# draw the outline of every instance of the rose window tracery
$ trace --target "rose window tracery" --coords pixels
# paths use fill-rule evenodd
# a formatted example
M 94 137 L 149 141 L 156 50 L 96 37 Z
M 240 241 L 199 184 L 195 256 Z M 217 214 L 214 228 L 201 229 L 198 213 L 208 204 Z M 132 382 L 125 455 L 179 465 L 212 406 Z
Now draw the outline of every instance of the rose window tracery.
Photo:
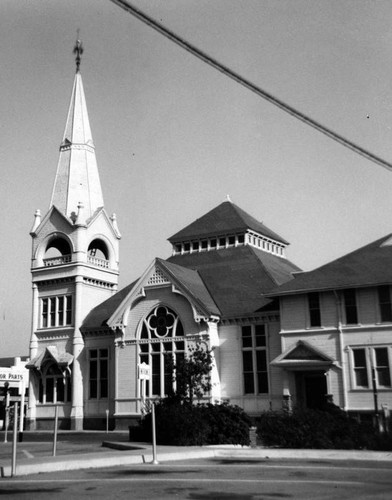
M 171 334 L 175 321 L 175 317 L 173 313 L 169 311 L 166 307 L 160 307 L 156 308 L 154 312 L 149 316 L 148 320 L 148 324 L 151 330 L 159 337 L 166 337 L 169 333 Z

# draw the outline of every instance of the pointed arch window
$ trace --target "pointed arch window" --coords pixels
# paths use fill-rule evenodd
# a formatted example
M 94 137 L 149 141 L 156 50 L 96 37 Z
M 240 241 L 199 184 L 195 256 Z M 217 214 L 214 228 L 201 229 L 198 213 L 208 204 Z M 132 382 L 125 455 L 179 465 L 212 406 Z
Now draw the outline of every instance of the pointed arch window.
M 142 322 L 139 340 L 139 363 L 147 363 L 151 368 L 152 378 L 146 385 L 146 396 L 151 397 L 155 396 L 162 397 L 169 394 L 173 389 L 173 377 L 168 365 L 167 360 L 170 355 L 177 362 L 185 356 L 185 343 L 183 326 L 177 314 L 168 307 L 160 305 L 153 310 Z

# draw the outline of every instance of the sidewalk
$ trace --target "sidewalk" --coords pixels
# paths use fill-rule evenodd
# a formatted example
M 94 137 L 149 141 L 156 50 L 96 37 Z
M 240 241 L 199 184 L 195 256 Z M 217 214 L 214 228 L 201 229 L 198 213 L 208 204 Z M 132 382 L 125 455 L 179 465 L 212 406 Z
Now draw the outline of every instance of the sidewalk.
M 181 461 L 193 459 L 219 458 L 223 459 L 240 460 L 246 459 L 257 460 L 280 459 L 311 460 L 354 460 L 388 462 L 392 463 L 392 452 L 361 451 L 355 450 L 304 450 L 261 448 L 250 448 L 237 446 L 176 447 L 172 446 L 157 446 L 157 458 L 160 463 L 171 461 Z M 96 451 L 85 453 L 76 452 L 69 454 L 58 455 L 54 457 L 50 455 L 38 457 L 34 456 L 17 460 L 15 476 L 22 476 L 32 474 L 80 469 L 96 468 L 143 464 L 152 464 L 153 459 L 151 443 L 131 443 L 124 440 L 126 436 L 116 436 L 115 441 L 101 441 L 103 447 Z M 7 461 L 3 458 L 0 462 L 1 477 L 11 477 L 11 455 Z M 93 439 L 98 440 L 102 437 L 102 433 L 92 437 L 90 433 L 85 433 L 84 440 Z M 22 449 L 27 442 L 18 443 L 18 448 Z

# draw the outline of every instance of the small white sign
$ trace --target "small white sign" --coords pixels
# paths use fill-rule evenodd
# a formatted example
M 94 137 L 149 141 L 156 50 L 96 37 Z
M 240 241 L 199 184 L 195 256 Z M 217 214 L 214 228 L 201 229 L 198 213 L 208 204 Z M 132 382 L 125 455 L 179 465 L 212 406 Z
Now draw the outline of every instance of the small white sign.
M 144 363 L 142 363 L 138 365 L 138 378 L 141 380 L 150 380 L 151 376 L 151 368 L 148 364 Z

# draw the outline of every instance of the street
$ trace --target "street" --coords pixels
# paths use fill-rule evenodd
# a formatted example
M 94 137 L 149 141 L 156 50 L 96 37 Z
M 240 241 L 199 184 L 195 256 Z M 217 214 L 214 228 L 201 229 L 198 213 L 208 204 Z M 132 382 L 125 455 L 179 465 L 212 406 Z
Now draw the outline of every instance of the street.
M 192 499 L 196 500 L 211 499 L 257 500 L 277 498 L 328 500 L 357 499 L 387 500 L 391 499 L 392 483 L 392 464 L 389 462 L 307 461 L 220 458 L 208 460 L 197 460 L 182 462 L 174 462 L 155 465 L 150 464 L 100 469 L 93 469 L 47 474 L 0 480 L 0 496 L 5 499 L 10 498 L 49 499 L 55 496 L 57 500 L 95 497 L 109 499 L 129 498 L 136 499 Z

